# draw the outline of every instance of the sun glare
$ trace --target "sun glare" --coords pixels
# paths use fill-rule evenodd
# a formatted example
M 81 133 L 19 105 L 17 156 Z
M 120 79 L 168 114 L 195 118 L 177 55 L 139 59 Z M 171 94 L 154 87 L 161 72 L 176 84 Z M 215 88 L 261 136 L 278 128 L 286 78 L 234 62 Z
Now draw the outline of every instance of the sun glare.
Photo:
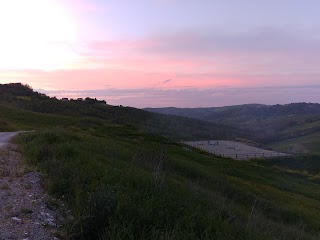
M 63 68 L 71 65 L 75 63 L 78 57 L 72 50 L 72 45 L 76 40 L 76 26 L 71 15 L 61 3 L 55 0 L 30 0 L 26 1 L 16 0 L 0 0 L 0 69 L 28 69 L 53 70 Z

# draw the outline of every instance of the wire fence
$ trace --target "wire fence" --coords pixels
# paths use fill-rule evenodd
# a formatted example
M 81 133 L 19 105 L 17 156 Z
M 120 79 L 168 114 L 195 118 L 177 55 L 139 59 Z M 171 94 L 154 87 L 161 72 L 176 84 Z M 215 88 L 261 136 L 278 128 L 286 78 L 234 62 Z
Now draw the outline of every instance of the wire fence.
M 201 149 L 203 150 L 219 156 L 232 158 L 237 159 L 244 159 L 261 158 L 279 157 L 286 157 L 291 155 L 287 153 L 273 152 L 275 153 L 264 153 L 266 152 L 258 153 L 232 153 L 234 154 L 228 153 L 221 153 L 213 151 L 209 151 L 205 149 Z
M 218 156 L 236 159 L 242 160 L 246 159 L 261 158 L 283 157 L 285 157 L 295 155 L 300 155 L 304 153 L 300 152 L 296 153 L 292 153 L 274 152 L 276 151 L 258 149 L 262 151 L 252 152 L 248 152 L 242 153 L 244 152 L 236 153 L 227 153 L 223 151 L 220 151 L 216 149 L 214 150 L 204 146 L 207 146 L 205 145 L 193 144 L 185 142 L 184 143 L 186 144 L 193 147 L 197 148 L 215 155 Z

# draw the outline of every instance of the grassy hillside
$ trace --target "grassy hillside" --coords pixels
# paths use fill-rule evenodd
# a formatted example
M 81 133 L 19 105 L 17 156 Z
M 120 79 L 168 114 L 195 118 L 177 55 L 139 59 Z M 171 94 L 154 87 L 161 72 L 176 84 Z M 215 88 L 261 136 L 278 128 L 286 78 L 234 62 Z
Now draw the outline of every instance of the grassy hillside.
M 268 145 L 270 147 L 274 149 L 279 151 L 292 152 L 312 153 L 315 154 L 320 155 L 320 131 L 319 133 L 315 133 L 309 134 L 305 136 L 299 137 L 277 142 L 274 142 Z
M 62 103 L 70 114 L 62 114 L 59 108 L 53 112 L 42 113 L 31 107 L 42 106 L 47 99 L 36 99 L 32 97 L 21 101 L 31 101 L 29 109 L 11 94 L 11 99 L 0 102 L 1 127 L 5 130 L 26 129 L 36 129 L 37 131 L 26 133 L 18 137 L 16 141 L 21 147 L 21 151 L 28 161 L 47 174 L 44 184 L 50 193 L 67 202 L 75 219 L 69 222 L 61 234 L 70 239 L 221 239 L 320 239 L 320 182 L 316 175 L 318 159 L 311 157 L 307 166 L 299 163 L 305 159 L 294 159 L 295 164 L 288 164 L 289 160 L 284 163 L 255 161 L 243 162 L 217 157 L 193 148 L 182 145 L 162 136 L 147 132 L 142 123 L 150 121 L 147 114 L 142 111 L 129 108 L 112 107 L 105 104 L 97 106 L 83 104 L 79 107 L 76 102 Z M 94 116 L 91 111 L 98 113 L 97 108 L 108 108 L 108 116 Z M 61 104 L 55 100 L 49 104 Z M 154 127 L 162 128 L 153 121 Z M 174 118 L 178 121 L 186 118 Z
M 214 157 L 194 149 L 189 149 L 161 137 L 150 135 L 127 127 L 111 126 L 106 128 L 82 130 L 77 128 L 69 129 L 54 129 L 26 134 L 20 137 L 19 141 L 28 160 L 48 174 L 46 185 L 51 193 L 66 200 L 72 208 L 75 219 L 67 231 L 67 235 L 76 233 L 75 238 L 92 239 L 266 239 L 318 239 L 320 230 L 320 189 L 320 182 L 307 178 L 303 178 L 295 173 L 255 164 Z
M 277 142 L 290 141 L 290 139 L 295 139 L 294 142 L 305 139 L 313 140 L 315 135 L 320 134 L 320 104 L 306 103 L 294 103 L 296 104 L 278 105 L 273 106 L 254 104 L 227 107 L 211 108 L 198 108 L 192 109 L 184 108 L 180 109 L 176 108 L 146 109 L 151 112 L 156 112 L 166 114 L 190 117 L 218 124 L 222 123 L 240 128 L 248 132 L 248 135 L 252 137 L 253 140 L 266 144 Z M 312 146 L 317 144 L 317 139 L 316 142 L 308 144 L 298 143 L 301 145 L 305 145 L 310 152 L 317 153 Z
M 45 118 L 49 115 L 54 115 L 58 125 L 66 126 L 75 124 L 71 117 L 76 117 L 86 118 L 86 121 L 93 121 L 93 124 L 115 124 L 132 125 L 143 129 L 149 132 L 162 135 L 177 140 L 212 139 L 231 139 L 238 137 L 249 138 L 248 133 L 238 128 L 221 124 L 214 124 L 199 120 L 188 118 L 173 116 L 168 116 L 129 107 L 115 106 L 108 105 L 96 99 L 87 98 L 83 101 L 74 100 L 68 101 L 63 101 L 53 98 L 48 97 L 43 94 L 32 91 L 30 87 L 19 84 L 6 84 L 0 86 L 0 107 L 4 113 L 9 111 L 13 119 L 19 119 L 22 117 L 27 119 L 22 129 L 37 129 L 38 126 L 29 126 L 27 121 L 33 122 L 31 112 L 39 113 L 36 117 Z M 12 129 L 16 125 L 4 122 L 4 118 L 0 118 L 0 129 Z M 44 120 L 40 125 L 46 125 L 48 121 Z M 21 112 L 26 115 L 21 117 Z
M 304 175 L 308 177 L 313 176 L 309 179 L 320 180 L 320 156 L 304 155 L 306 156 L 294 156 L 290 157 L 274 158 L 270 158 L 266 160 L 256 160 L 257 163 L 264 166 L 272 167 L 276 167 L 280 168 L 285 169 L 288 171 L 296 171 L 300 173 L 302 175 Z

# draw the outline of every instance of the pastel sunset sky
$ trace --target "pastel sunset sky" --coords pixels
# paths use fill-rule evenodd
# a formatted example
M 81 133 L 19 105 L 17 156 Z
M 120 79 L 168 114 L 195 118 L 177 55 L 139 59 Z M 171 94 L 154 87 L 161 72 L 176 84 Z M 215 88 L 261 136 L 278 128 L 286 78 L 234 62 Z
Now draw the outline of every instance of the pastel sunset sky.
M 139 107 L 203 107 L 232 105 L 249 103 L 282 104 L 293 102 L 320 102 L 320 0 L 269 0 L 265 1 L 251 0 L 104 0 L 0 0 L 0 83 L 19 82 L 31 85 L 35 90 L 57 97 L 94 97 L 106 100 L 109 104 Z

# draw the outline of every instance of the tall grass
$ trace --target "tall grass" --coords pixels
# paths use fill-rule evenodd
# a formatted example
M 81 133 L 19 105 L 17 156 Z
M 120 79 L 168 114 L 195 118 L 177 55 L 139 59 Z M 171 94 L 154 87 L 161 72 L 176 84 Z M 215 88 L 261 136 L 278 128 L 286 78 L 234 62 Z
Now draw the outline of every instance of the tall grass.
M 249 163 L 243 163 L 221 158 L 214 158 L 195 149 L 185 150 L 182 146 L 157 136 L 143 133 L 129 127 L 105 128 L 99 127 L 86 130 L 60 128 L 23 134 L 19 139 L 23 152 L 31 163 L 36 165 L 46 174 L 45 185 L 51 194 L 64 199 L 72 210 L 74 220 L 68 223 L 66 230 L 68 238 L 77 239 L 212 239 L 318 239 L 320 218 L 316 194 L 307 194 L 302 190 L 295 190 L 295 186 L 308 187 L 311 191 L 319 187 L 289 174 L 278 174 L 275 170 Z M 304 206 L 300 205 L 303 198 Z M 287 181 L 297 185 L 292 186 Z

